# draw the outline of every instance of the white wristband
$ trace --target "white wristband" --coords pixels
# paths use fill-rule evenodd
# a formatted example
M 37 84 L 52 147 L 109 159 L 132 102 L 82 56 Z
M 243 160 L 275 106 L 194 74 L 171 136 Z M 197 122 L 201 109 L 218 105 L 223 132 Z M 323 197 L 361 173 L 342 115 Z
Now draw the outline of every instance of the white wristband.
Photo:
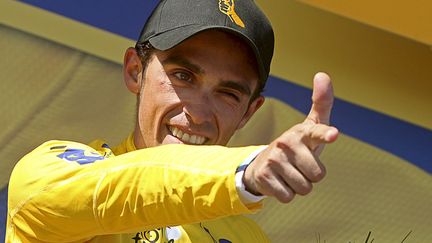
M 242 162 L 239 166 L 236 171 L 235 180 L 236 188 L 239 195 L 241 201 L 245 204 L 255 203 L 260 201 L 264 199 L 266 196 L 258 196 L 251 193 L 246 190 L 245 185 L 243 182 L 243 178 L 245 170 L 250 163 L 255 159 L 258 154 L 264 150 L 267 146 L 265 146 L 255 151 Z

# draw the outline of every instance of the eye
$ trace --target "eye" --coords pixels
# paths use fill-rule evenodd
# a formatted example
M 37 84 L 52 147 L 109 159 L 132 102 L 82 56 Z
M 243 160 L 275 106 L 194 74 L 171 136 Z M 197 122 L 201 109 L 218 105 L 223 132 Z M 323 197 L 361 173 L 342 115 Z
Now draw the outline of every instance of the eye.
M 179 80 L 187 82 L 192 82 L 192 80 L 191 75 L 185 72 L 176 72 L 172 74 Z
M 240 98 L 237 93 L 236 93 L 232 91 L 224 90 L 220 92 L 222 93 L 222 94 L 238 102 L 240 101 Z

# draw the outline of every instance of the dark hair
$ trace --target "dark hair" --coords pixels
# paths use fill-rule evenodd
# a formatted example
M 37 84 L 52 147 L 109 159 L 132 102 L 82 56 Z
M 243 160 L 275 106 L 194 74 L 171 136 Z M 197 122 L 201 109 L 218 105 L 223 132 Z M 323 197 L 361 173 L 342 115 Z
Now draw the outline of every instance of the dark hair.
M 142 43 L 138 42 L 136 43 L 135 48 L 143 66 L 143 73 L 147 67 L 148 64 L 151 56 L 156 49 L 152 46 L 150 42 L 147 41 Z M 262 80 L 258 80 L 257 86 L 250 99 L 249 104 L 258 97 L 263 91 L 264 87 L 264 83 Z
M 152 54 L 155 50 L 155 49 L 148 41 L 146 42 L 140 43 L 136 43 L 135 48 L 143 66 L 143 73 L 145 70 L 150 60 L 150 58 Z

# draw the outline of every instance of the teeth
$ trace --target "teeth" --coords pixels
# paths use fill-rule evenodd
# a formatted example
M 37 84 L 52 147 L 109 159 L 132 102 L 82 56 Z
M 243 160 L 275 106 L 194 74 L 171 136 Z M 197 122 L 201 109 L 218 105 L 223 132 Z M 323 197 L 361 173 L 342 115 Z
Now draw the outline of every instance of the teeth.
M 178 132 L 176 136 L 177 137 L 181 139 L 183 136 L 183 132 L 180 130 L 178 130 Z
M 205 137 L 197 135 L 191 135 L 182 131 L 179 129 L 175 127 L 169 126 L 169 130 L 171 131 L 174 136 L 185 142 L 192 144 L 197 144 L 199 145 L 204 143 L 206 139 L 205 138 Z
M 190 138 L 190 142 L 194 144 L 195 144 L 197 140 L 197 136 L 196 135 L 192 135 Z
M 178 129 L 177 128 L 169 127 L 169 129 L 172 133 L 175 137 L 176 136 L 178 132 Z
M 189 143 L 189 138 L 190 138 L 189 134 L 185 133 L 184 133 L 181 139 L 185 141 L 188 141 Z

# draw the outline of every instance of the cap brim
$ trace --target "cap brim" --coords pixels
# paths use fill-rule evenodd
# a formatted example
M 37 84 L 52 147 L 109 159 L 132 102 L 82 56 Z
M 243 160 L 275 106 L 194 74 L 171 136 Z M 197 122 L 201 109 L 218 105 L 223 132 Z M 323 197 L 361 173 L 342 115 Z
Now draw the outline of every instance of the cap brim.
M 155 36 L 149 38 L 149 42 L 150 42 L 152 46 L 159 50 L 165 51 L 179 44 L 188 38 L 198 33 L 207 29 L 212 29 L 207 26 L 203 27 L 194 24 L 190 25 L 183 26 L 170 30 L 161 33 Z

